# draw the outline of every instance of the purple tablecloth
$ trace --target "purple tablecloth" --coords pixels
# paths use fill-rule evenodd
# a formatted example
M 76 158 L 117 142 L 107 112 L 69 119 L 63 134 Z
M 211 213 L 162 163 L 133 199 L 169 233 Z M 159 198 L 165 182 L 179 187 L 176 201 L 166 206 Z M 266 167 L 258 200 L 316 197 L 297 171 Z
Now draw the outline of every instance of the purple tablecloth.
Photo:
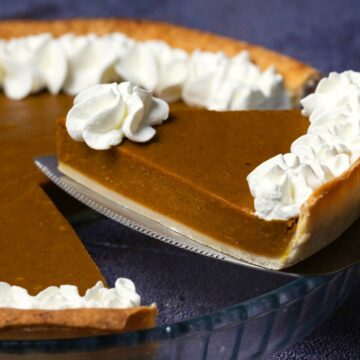
M 202 29 L 260 44 L 298 58 L 318 68 L 324 72 L 337 71 L 348 69 L 360 70 L 360 5 L 358 0 L 304 0 L 300 1 L 278 0 L 220 0 L 189 0 L 175 1 L 149 0 L 104 0 L 100 1 L 62 0 L 39 0 L 15 1 L 1 0 L 0 18 L 50 18 L 112 16 L 157 19 Z M 360 316 L 358 310 L 360 306 L 360 286 L 353 293 L 346 303 L 324 324 L 310 335 L 288 349 L 276 355 L 274 359 L 360 359 Z M 97 231 L 102 228 L 105 238 L 110 223 L 101 223 L 97 224 Z M 99 262 L 104 263 L 105 258 L 96 258 L 96 250 L 93 245 L 92 253 Z M 199 282 L 199 293 L 203 290 Z M 177 300 L 182 301 L 181 293 Z M 192 261 L 190 257 L 183 261 Z M 146 278 L 146 272 L 141 275 Z

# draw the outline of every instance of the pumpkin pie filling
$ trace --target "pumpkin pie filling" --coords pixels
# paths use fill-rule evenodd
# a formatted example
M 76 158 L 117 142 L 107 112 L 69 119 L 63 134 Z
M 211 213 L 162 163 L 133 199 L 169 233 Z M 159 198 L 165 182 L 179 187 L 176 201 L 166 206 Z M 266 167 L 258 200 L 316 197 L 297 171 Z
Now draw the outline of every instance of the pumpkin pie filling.
M 92 287 L 98 281 L 106 282 L 104 278 L 69 224 L 52 202 L 42 187 L 48 180 L 35 168 L 32 158 L 39 154 L 53 153 L 55 149 L 55 118 L 67 111 L 72 101 L 71 97 L 60 95 L 56 97 L 43 94 L 18 102 L 0 96 L 0 147 L 1 151 L 0 214 L 1 232 L 0 255 L 0 281 L 26 288 L 32 296 L 50 286 L 59 286 L 63 284 L 72 284 L 78 287 L 80 294 L 84 294 L 85 290 Z M 34 310 L 2 309 L 0 313 L 0 339 L 6 339 L 85 336 L 110 332 L 105 328 L 101 329 L 101 324 L 107 324 L 114 331 L 120 331 L 125 328 L 148 327 L 154 326 L 155 308 L 143 307 L 129 310 L 133 311 L 126 316 L 118 316 L 116 308 L 112 313 L 98 309 L 82 314 L 73 310 L 42 311 Z M 101 314 L 106 321 L 98 321 Z
M 122 144 L 105 151 L 93 150 L 84 143 L 73 141 L 67 133 L 64 118 L 58 121 L 57 140 L 60 169 L 66 173 L 73 170 L 107 189 L 120 194 L 143 207 L 152 210 L 154 219 L 167 223 L 181 231 L 183 226 L 228 245 L 260 255 L 271 257 L 278 257 L 286 253 L 289 241 L 294 232 L 295 220 L 283 221 L 265 221 L 254 215 L 253 200 L 248 188 L 246 177 L 255 167 L 267 159 L 277 154 L 286 152 L 294 140 L 306 132 L 309 121 L 297 111 L 262 111 L 218 112 L 189 109 L 187 110 L 171 110 L 171 118 L 163 125 L 157 128 L 157 133 L 154 139 L 144 144 L 136 143 L 125 140 Z
M 32 158 L 40 153 L 46 153 L 53 151 L 54 127 L 51 117 L 59 114 L 71 103 L 71 99 L 65 96 L 53 97 L 42 95 L 27 99 L 22 102 L 11 101 L 2 96 L 0 98 L 0 115 L 1 179 L 0 192 L 2 201 L 0 202 L 1 234 L 0 254 L 1 272 L 0 281 L 24 287 L 33 295 L 51 285 L 60 285 L 66 283 L 77 285 L 81 292 L 95 284 L 98 280 L 105 281 L 103 277 L 72 229 L 53 204 L 39 185 L 46 180 L 33 165 Z

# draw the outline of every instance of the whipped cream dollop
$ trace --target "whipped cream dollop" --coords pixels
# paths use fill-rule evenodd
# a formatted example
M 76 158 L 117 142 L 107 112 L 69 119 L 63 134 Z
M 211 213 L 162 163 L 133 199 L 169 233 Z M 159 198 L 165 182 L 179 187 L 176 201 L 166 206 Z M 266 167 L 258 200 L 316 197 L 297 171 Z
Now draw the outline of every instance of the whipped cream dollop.
M 120 58 L 116 66 L 117 73 L 123 78 L 154 92 L 154 94 L 169 102 L 173 102 L 180 99 L 183 85 L 187 77 L 187 67 L 188 55 L 184 50 L 172 48 L 163 41 L 146 41 L 142 43 L 140 41 L 129 51 Z
M 266 220 L 289 219 L 298 216 L 299 212 L 301 206 L 318 186 L 334 177 L 328 167 L 315 161 L 302 161 L 300 157 L 295 154 L 289 153 L 282 155 L 280 154 L 268 160 L 260 165 L 248 175 L 247 179 L 251 193 L 254 198 L 254 204 L 257 215 Z
M 261 164 L 248 175 L 247 179 L 251 193 L 254 198 L 254 204 L 257 216 L 269 220 L 283 220 L 293 218 L 299 215 L 301 207 L 316 189 L 325 183 L 340 175 L 359 159 L 360 153 L 360 74 L 353 71 L 348 71 L 341 73 L 333 73 L 320 81 L 314 93 L 304 98 L 301 102 L 303 109 L 303 114 L 309 116 L 310 125 L 306 134 L 293 141 L 289 153 L 284 155 L 278 155 Z
M 156 132 L 153 126 L 158 125 L 168 118 L 169 112 L 169 106 L 164 100 L 153 97 L 151 92 L 129 82 L 122 83 L 102 84 L 93 86 L 81 92 L 75 97 L 73 106 L 67 114 L 66 123 L 66 127 L 69 134 L 75 141 L 84 141 L 89 147 L 99 150 L 105 150 L 121 143 L 124 137 L 136 142 L 145 142 L 150 140 L 154 136 Z
M 99 37 L 94 34 L 82 36 L 76 36 L 72 34 L 67 34 L 62 36 L 58 40 L 62 47 L 68 62 L 68 71 L 63 88 L 64 92 L 70 95 L 75 95 L 92 85 L 119 80 L 114 70 L 115 63 L 117 59 L 116 43 L 120 48 L 123 44 L 121 40 L 110 37 Z M 124 45 L 126 41 L 124 38 Z
M 113 308 L 122 309 L 140 306 L 141 298 L 137 292 L 134 284 L 131 280 L 124 278 L 117 278 L 114 288 L 105 288 L 103 283 L 100 281 L 94 286 L 86 291 L 84 296 L 80 295 L 77 286 L 71 285 L 51 286 L 45 289 L 34 296 L 30 295 L 26 289 L 18 286 L 12 286 L 5 282 L 0 282 L 0 308 L 30 309 L 53 310 L 81 308 Z
M 248 52 L 244 51 L 231 58 L 220 52 L 215 53 L 211 52 L 195 51 L 191 55 L 188 65 L 188 76 L 183 88 L 182 97 L 185 103 L 193 106 L 197 106 L 219 111 L 234 110 L 257 109 L 271 109 L 290 108 L 290 100 L 285 90 L 283 82 L 282 76 L 277 73 L 273 66 L 263 72 L 256 65 L 251 62 Z
M 39 34 L 41 35 L 30 36 L 14 39 L 1 43 L 0 50 L 0 61 L 2 69 L 2 82 L 5 94 L 11 99 L 20 100 L 31 94 L 39 91 L 45 88 L 54 94 L 58 93 L 62 87 L 67 73 L 67 62 L 65 56 L 58 43 L 50 34 Z

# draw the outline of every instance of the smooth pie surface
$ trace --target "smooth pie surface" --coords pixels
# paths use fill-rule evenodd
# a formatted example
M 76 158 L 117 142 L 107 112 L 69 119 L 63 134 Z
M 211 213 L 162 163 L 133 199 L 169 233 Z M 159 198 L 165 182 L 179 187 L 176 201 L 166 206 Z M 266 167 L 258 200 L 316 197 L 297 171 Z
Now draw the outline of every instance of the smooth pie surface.
M 83 143 L 73 141 L 66 132 L 64 119 L 59 121 L 58 134 L 58 154 L 60 162 L 81 173 L 102 185 L 152 210 L 217 240 L 254 253 L 267 256 L 282 256 L 287 250 L 288 241 L 294 230 L 294 221 L 265 221 L 258 218 L 253 214 L 253 199 L 249 191 L 246 179 L 247 174 L 260 163 L 277 154 L 287 152 L 293 140 L 305 133 L 308 126 L 308 120 L 300 115 L 300 111 L 273 111 L 215 112 L 203 110 L 177 110 L 173 108 L 170 119 L 161 126 L 157 127 L 157 136 L 151 141 L 143 145 L 125 140 L 122 144 L 107 151 L 93 150 Z
M 43 94 L 18 102 L 10 100 L 0 95 L 0 168 L 0 215 L 1 231 L 0 254 L 0 280 L 27 288 L 30 293 L 34 294 L 51 285 L 72 284 L 77 285 L 81 292 L 92 286 L 99 280 L 105 281 L 103 277 L 70 226 L 45 193 L 41 187 L 46 181 L 34 164 L 32 158 L 41 154 L 54 153 L 55 133 L 54 118 L 66 112 L 73 99 L 63 96 L 54 97 L 47 94 Z

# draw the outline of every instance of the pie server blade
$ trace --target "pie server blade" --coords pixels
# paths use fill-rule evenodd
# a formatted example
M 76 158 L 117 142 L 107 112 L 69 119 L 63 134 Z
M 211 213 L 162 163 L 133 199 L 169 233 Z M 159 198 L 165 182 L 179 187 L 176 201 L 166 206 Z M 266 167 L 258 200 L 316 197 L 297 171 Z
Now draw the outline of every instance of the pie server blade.
M 355 264 L 360 261 L 360 219 L 355 223 L 338 239 L 330 245 L 316 254 L 305 260 L 291 267 L 280 270 L 270 270 L 235 258 L 215 250 L 199 243 L 173 230 L 154 220 L 150 219 L 104 197 L 96 192 L 72 180 L 60 172 L 57 167 L 58 163 L 56 155 L 35 157 L 34 161 L 37 166 L 50 180 L 63 190 L 79 201 L 101 214 L 123 225 L 164 242 L 205 256 L 254 269 L 261 271 L 280 273 L 296 277 L 303 276 L 320 276 L 332 274 L 338 272 Z

